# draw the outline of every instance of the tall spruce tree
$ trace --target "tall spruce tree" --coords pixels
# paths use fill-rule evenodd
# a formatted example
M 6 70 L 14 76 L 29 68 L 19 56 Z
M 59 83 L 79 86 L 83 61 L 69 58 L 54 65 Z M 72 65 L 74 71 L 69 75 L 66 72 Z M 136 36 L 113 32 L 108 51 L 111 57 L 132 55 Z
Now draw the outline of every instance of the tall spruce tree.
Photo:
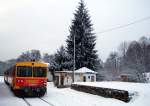
M 75 69 L 78 69 L 82 67 L 86 67 L 90 69 L 97 70 L 97 69 L 99 65 L 99 61 L 97 53 L 96 55 L 97 51 L 95 49 L 96 42 L 96 37 L 94 33 L 93 34 L 93 29 L 90 17 L 83 1 L 84 0 L 81 0 L 75 14 L 74 13 L 74 18 L 70 27 L 70 34 L 67 39 L 66 41 L 67 43 L 67 51 L 71 56 L 73 61 L 74 53 L 74 37 L 75 39 Z

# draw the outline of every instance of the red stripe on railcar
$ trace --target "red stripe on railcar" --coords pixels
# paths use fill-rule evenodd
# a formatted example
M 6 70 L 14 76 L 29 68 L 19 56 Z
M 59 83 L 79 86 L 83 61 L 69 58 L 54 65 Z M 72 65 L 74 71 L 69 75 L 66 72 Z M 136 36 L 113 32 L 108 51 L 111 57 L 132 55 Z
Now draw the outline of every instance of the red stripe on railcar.
M 42 78 L 16 78 L 16 86 L 25 87 L 23 86 L 29 87 L 27 86 L 31 87 L 32 85 L 32 87 L 36 86 L 37 87 L 46 86 L 47 79 L 46 78 L 40 79 Z

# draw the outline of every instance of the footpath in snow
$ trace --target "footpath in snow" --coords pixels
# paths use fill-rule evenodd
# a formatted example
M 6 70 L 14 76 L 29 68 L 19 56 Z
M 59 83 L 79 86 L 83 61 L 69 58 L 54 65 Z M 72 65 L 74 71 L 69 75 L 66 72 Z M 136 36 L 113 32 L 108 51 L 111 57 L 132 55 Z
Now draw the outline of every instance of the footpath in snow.
M 78 83 L 80 84 L 84 84 L 92 86 L 106 87 L 118 89 L 126 90 L 130 92 L 136 92 L 136 95 L 132 97 L 134 98 L 128 103 L 126 103 L 122 101 L 115 99 L 110 98 L 106 98 L 99 96 L 86 93 L 73 90 L 69 88 L 63 88 L 59 89 L 55 87 L 54 87 L 53 83 L 48 83 L 47 90 L 47 94 L 43 97 L 42 98 L 44 101 L 43 101 L 38 98 L 26 98 L 27 102 L 28 102 L 33 106 L 75 106 L 149 106 L 150 104 L 150 84 L 131 83 L 117 82 L 96 82 L 94 83 Z M 27 105 L 23 99 L 16 97 L 13 94 L 8 87 L 3 81 L 3 77 L 0 77 L 0 106 L 27 106 Z M 43 102 L 45 101 L 51 104 L 47 104 Z

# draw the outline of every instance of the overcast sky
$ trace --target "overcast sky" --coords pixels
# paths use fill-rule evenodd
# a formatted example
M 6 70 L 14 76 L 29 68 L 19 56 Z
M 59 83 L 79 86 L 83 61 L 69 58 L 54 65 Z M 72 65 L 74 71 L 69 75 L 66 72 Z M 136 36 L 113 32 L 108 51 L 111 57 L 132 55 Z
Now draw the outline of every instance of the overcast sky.
M 23 52 L 33 49 L 38 49 L 43 53 L 47 53 L 51 54 L 55 53 L 58 48 L 62 45 L 66 45 L 66 40 L 69 33 L 69 27 L 73 18 L 73 14 L 77 8 L 79 0 L 0 0 L 0 60 L 4 61 L 13 58 L 15 58 Z M 119 44 L 123 41 L 127 41 L 138 40 L 142 36 L 150 37 L 150 19 L 124 28 L 111 31 L 103 33 L 97 33 L 99 32 L 116 27 L 128 24 L 133 22 L 150 16 L 150 0 L 85 0 L 86 6 L 88 8 L 89 12 L 97 38 L 97 43 L 96 48 L 101 59 L 105 60 L 111 51 L 116 51 Z

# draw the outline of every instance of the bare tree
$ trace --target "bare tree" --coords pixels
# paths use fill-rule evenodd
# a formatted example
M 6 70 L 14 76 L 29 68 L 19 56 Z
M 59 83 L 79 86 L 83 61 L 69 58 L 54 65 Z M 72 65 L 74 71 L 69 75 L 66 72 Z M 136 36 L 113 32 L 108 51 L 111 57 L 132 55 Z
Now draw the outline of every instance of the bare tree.
M 125 58 L 126 53 L 128 48 L 128 43 L 125 41 L 121 43 L 118 48 L 120 55 Z
M 104 65 L 105 71 L 108 71 L 107 75 L 109 76 L 108 79 L 111 80 L 116 80 L 118 78 L 119 70 L 119 60 L 118 53 L 117 52 L 114 52 L 110 53 L 110 54 L 106 61 Z

